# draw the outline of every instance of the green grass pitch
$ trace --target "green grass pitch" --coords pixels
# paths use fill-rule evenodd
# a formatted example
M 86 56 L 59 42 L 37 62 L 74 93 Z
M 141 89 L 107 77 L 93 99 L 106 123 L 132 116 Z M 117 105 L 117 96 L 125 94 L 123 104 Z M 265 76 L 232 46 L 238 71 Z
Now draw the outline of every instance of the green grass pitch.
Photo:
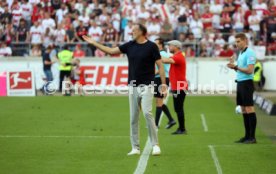
M 128 97 L 109 96 L 81 97 L 53 97 L 20 97 L 0 98 L 0 174 L 98 174 L 130 174 L 134 172 L 140 156 L 125 156 L 131 148 L 129 138 L 129 120 Z M 228 97 L 218 97 L 189 96 L 186 98 L 185 109 L 188 135 L 178 136 L 172 136 L 171 132 L 177 128 L 175 126 L 170 130 L 163 129 L 168 120 L 163 116 L 161 127 L 158 131 L 162 155 L 155 157 L 150 155 L 145 173 L 150 174 L 216 174 L 217 171 L 208 146 L 213 145 L 222 170 L 223 174 L 271 174 L 276 172 L 276 145 L 258 129 L 257 134 L 258 144 L 252 145 L 236 144 L 232 142 L 243 135 L 242 118 L 234 113 L 234 102 Z M 142 151 L 147 138 L 147 129 L 142 114 L 140 120 L 141 141 Z M 201 114 L 205 115 L 208 132 L 204 131 L 201 120 Z M 170 98 L 168 105 L 176 120 L 176 116 L 173 111 L 172 98 Z

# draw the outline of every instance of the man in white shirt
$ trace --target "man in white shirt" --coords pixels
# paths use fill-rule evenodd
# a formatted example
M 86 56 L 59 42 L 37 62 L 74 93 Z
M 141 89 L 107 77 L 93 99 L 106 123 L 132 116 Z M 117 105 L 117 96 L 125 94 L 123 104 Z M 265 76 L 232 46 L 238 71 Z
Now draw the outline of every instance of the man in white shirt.
M 79 13 L 84 15 L 86 14 L 83 14 L 84 7 L 83 0 L 77 0 L 76 4 L 75 5 L 75 9 L 79 11 Z
M 11 56 L 12 55 L 12 51 L 10 47 L 7 46 L 5 42 L 2 42 L 0 49 L 0 57 Z
M 60 24 L 64 18 L 65 14 L 69 11 L 68 10 L 65 3 L 62 3 L 61 6 L 61 8 L 56 11 L 56 19 L 58 24 Z
M 95 21 L 92 21 L 91 24 L 91 26 L 88 31 L 88 35 L 94 39 L 95 41 L 100 42 L 101 40 L 101 39 L 103 32 L 101 28 L 102 27 L 99 27 Z
M 116 14 L 113 14 L 111 18 L 113 22 L 113 27 L 118 31 L 116 32 L 120 32 L 120 23 L 121 17 L 119 13 L 114 13 Z
M 125 28 L 124 31 L 124 35 L 123 42 L 127 42 L 132 40 L 132 30 L 133 22 L 130 20 L 129 19 L 128 24 Z
M 0 14 L 3 14 L 5 12 L 4 7 L 5 3 L 1 1 L 0 2 Z
M 101 42 L 103 33 L 103 31 L 101 27 L 99 27 L 95 21 L 92 21 L 91 24 L 91 26 L 88 31 L 88 35 L 94 39 L 95 41 L 100 42 Z M 92 52 L 93 57 L 95 55 L 96 47 L 95 47 L 92 45 L 89 46 Z
M 41 1 L 39 0 L 29 0 L 29 3 L 33 5 L 35 5 L 39 3 Z
M 87 16 L 80 15 L 78 18 L 79 21 L 82 21 L 84 26 L 86 27 L 90 26 L 89 25 L 90 18 Z
M 13 6 L 12 13 L 12 22 L 14 26 L 18 27 L 19 26 L 19 22 L 22 16 L 22 11 L 19 5 L 15 5 L 17 6 Z
M 224 44 L 225 46 L 225 41 L 222 36 L 222 34 L 218 34 L 216 39 L 215 40 L 215 44 L 221 46 L 219 47 L 223 47 Z
M 27 22 L 28 24 L 31 20 L 31 17 L 33 8 L 31 4 L 27 2 L 29 1 L 27 0 L 23 0 L 21 6 L 20 5 L 22 12 L 22 16 Z
M 144 6 L 142 4 L 140 12 L 138 14 L 138 19 L 141 20 L 145 20 L 149 19 L 150 15 L 151 14 L 147 11 L 146 10 Z
M 99 15 L 99 20 L 101 24 L 105 23 L 108 19 L 108 16 L 107 9 L 104 8 L 102 11 L 102 13 L 103 14 Z
M 161 31 L 161 27 L 159 21 L 158 23 L 157 19 L 153 19 L 152 22 L 148 27 L 148 32 L 149 40 L 154 42 L 156 38 L 157 39 L 158 38 Z
M 38 21 L 35 21 L 33 26 L 30 29 L 31 40 L 31 44 L 41 44 L 43 40 L 43 35 L 44 31 L 42 27 L 40 26 Z
M 215 2 L 213 5 L 212 3 L 210 7 L 210 11 L 213 15 L 212 21 L 213 25 L 213 26 L 215 29 L 219 29 L 220 27 L 220 15 L 223 9 L 223 7 L 220 3 L 220 0 L 215 0 Z
M 195 37 L 197 39 L 201 39 L 202 37 L 203 28 L 203 24 L 201 20 L 200 18 L 199 20 L 199 15 L 200 14 L 196 13 L 195 12 L 194 17 L 191 21 L 189 25 L 191 31 Z
M 59 24 L 58 27 L 57 31 L 56 29 L 54 33 L 55 37 L 55 45 L 57 45 L 64 44 L 65 40 L 66 32 L 63 28 L 63 25 L 61 24 Z
M 266 2 L 263 0 L 258 0 L 258 2 L 257 3 L 253 5 L 253 9 L 256 10 L 257 13 L 259 17 L 262 17 L 263 13 L 263 11 L 268 9 Z
M 230 46 L 234 46 L 235 44 L 235 37 L 236 33 L 235 30 L 232 30 L 230 35 L 228 39 L 228 43 Z
M 260 31 L 260 27 L 261 17 L 257 14 L 256 10 L 252 10 L 251 14 L 248 18 L 248 21 L 250 29 L 252 29 L 256 36 L 256 39 L 259 39 Z
M 10 10 L 12 3 L 13 5 L 13 1 L 15 0 L 6 0 L 7 5 L 8 3 L 8 7 Z
M 50 19 L 50 15 L 47 11 L 45 14 L 45 17 L 42 21 L 42 27 L 45 32 L 46 28 L 48 28 L 48 27 L 52 30 L 54 30 L 56 26 L 55 22 L 51 17 Z

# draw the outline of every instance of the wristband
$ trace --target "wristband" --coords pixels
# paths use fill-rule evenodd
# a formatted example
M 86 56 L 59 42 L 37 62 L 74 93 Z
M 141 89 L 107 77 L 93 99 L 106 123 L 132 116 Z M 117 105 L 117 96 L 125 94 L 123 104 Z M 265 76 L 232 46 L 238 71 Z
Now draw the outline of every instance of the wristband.
M 236 65 L 234 68 L 234 70 L 238 71 L 236 70 L 238 70 L 238 66 Z

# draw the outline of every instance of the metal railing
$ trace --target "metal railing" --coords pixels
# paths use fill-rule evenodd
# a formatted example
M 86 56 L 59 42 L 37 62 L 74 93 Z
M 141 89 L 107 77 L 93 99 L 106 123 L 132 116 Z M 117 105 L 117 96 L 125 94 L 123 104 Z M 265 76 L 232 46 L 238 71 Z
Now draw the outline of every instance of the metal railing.
M 31 43 L 21 42 L 15 42 L 10 45 L 10 46 L 12 49 L 12 56 L 26 56 L 30 56 L 30 53 L 33 47 Z M 68 46 L 71 51 L 74 51 L 76 46 L 76 45 L 80 45 L 82 50 L 86 52 L 85 53 L 86 57 L 94 57 L 95 53 L 94 55 L 95 48 L 85 42 L 75 42 L 73 43 L 66 43 L 57 45 L 55 48 L 58 51 L 62 50 L 63 46 L 66 45 Z M 198 40 L 194 40 L 196 41 L 188 42 L 182 42 L 183 44 L 183 51 L 187 51 L 186 50 L 189 46 L 195 53 L 195 57 L 200 57 L 201 49 L 201 42 Z M 205 57 L 210 57 L 214 56 L 213 53 L 216 48 L 215 47 L 215 43 L 213 42 L 211 43 L 207 43 L 209 44 L 208 51 L 209 52 L 207 56 Z M 270 55 L 265 54 L 268 56 L 274 56 L 276 55 L 276 51 L 275 50 L 273 55 L 273 51 Z M 109 46 L 114 44 L 111 43 L 104 43 Z M 42 45 L 41 47 L 42 53 L 45 49 Z M 121 44 L 123 43 L 119 43 L 117 44 Z

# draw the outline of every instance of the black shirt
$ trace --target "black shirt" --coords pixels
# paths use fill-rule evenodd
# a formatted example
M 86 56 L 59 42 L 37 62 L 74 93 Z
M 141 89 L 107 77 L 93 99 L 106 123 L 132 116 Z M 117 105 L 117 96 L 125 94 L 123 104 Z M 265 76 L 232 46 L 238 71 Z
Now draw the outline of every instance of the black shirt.
M 51 70 L 51 63 L 50 65 L 46 65 L 45 62 L 46 61 L 47 61 L 51 62 L 50 55 L 50 54 L 46 52 L 42 55 L 43 61 L 43 70 Z
M 26 27 L 25 26 L 21 27 L 23 26 L 19 26 L 17 30 L 18 34 L 18 40 L 21 42 L 25 42 L 27 37 L 27 33 L 28 31 Z
M 0 19 L 1 23 L 4 24 L 11 23 L 12 19 L 12 14 L 10 13 L 3 12 L 5 13 L 1 14 Z
M 151 84 L 151 81 L 154 81 L 155 71 L 155 61 L 162 58 L 161 57 L 158 48 L 156 44 L 150 41 L 145 42 L 147 43 L 139 44 L 135 41 L 131 41 L 119 46 L 119 48 L 121 52 L 126 54 L 128 58 L 128 64 L 129 62 L 128 71 L 128 83 L 129 85 L 132 80 L 136 80 L 132 83 L 135 85 L 139 85 L 143 84 L 147 85 Z
M 273 39 L 271 34 L 276 31 L 276 17 L 268 17 L 267 20 L 267 34 L 268 38 L 267 36 L 268 43 L 273 43 L 274 41 L 274 39 Z
M 233 3 L 225 3 L 223 7 L 223 8 L 226 7 L 235 7 L 235 4 Z M 231 19 L 234 13 L 235 13 L 235 9 L 233 9 L 233 10 L 229 12 L 230 16 Z
M 68 36 L 70 41 L 74 38 L 75 32 L 76 31 L 70 29 L 66 31 L 67 36 Z
M 51 0 L 51 4 L 54 10 L 57 10 L 61 8 L 61 2 L 62 4 L 61 0 Z
M 81 40 L 83 40 L 82 36 L 85 35 L 89 34 L 88 33 L 88 28 L 83 26 L 79 26 L 76 28 L 76 32 L 78 36 Z

